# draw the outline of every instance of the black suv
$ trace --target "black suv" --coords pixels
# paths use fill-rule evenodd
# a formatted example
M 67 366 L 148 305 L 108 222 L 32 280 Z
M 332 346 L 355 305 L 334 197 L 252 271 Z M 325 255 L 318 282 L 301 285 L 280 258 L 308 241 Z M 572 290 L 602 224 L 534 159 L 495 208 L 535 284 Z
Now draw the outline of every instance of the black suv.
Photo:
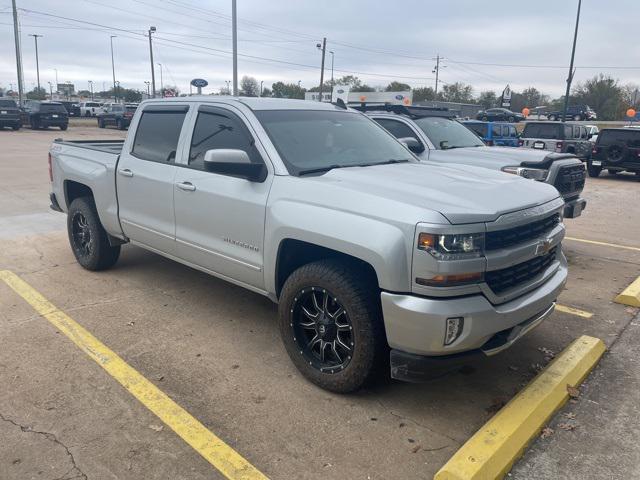
M 591 136 L 585 126 L 567 122 L 568 123 L 540 121 L 527 122 L 520 138 L 520 145 L 529 148 L 552 151 L 559 153 L 570 153 L 574 154 L 583 160 L 587 159 L 591 156 L 592 144 L 590 141 Z
M 106 111 L 97 115 L 98 127 L 103 128 L 108 125 L 115 125 L 120 131 L 128 128 L 137 108 L 137 104 L 129 104 L 125 105 L 119 104 L 111 104 L 106 110 Z
M 67 111 L 69 117 L 80 117 L 81 115 L 80 107 L 77 103 L 69 101 L 62 101 L 58 102 L 60 103 L 64 106 Z
M 68 126 L 68 114 L 63 104 L 58 102 L 53 102 L 44 101 L 40 102 L 29 102 L 25 108 L 23 116 L 23 123 L 28 123 L 32 129 L 48 128 L 50 126 L 54 126 L 58 127 L 62 130 L 67 130 Z
M 597 116 L 596 112 L 587 105 L 575 105 L 571 106 L 568 106 L 567 111 L 566 120 L 582 121 L 587 120 L 596 120 Z M 552 121 L 560 120 L 562 116 L 562 112 L 557 111 L 547 113 L 547 118 Z
M 4 129 L 6 127 L 10 127 L 14 130 L 19 130 L 21 126 L 21 120 L 20 111 L 15 101 L 11 99 L 0 98 L 0 129 Z
M 489 108 L 491 109 L 483 110 L 479 111 L 476 117 L 478 120 L 487 121 L 504 121 L 512 123 L 522 121 L 526 120 L 525 119 L 524 115 L 512 111 L 505 108 Z
M 635 172 L 635 174 L 640 176 L 640 128 L 613 128 L 601 130 L 593 149 L 591 159 L 587 162 L 589 176 L 594 177 L 598 177 L 603 168 L 607 168 L 609 174 L 614 174 L 624 171 Z

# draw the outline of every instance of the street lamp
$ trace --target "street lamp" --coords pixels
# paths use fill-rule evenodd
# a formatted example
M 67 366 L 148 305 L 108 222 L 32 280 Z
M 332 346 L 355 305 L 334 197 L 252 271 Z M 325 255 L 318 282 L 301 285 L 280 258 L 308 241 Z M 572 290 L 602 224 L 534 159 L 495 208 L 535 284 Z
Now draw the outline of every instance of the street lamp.
M 161 63 L 157 63 L 160 67 L 160 79 L 161 87 L 160 91 L 161 93 L 161 97 L 164 97 L 163 78 L 163 70 L 162 65 Z
M 334 53 L 333 51 L 329 51 L 329 52 L 331 55 L 331 82 L 332 90 L 330 96 L 330 101 L 333 102 L 332 93 L 333 95 L 334 79 Z
M 114 99 L 117 103 L 116 85 L 115 72 L 114 58 L 113 43 L 113 38 L 117 38 L 117 36 L 111 34 L 110 39 L 111 58 L 112 68 L 113 85 L 114 95 Z
M 263 89 L 263 81 L 261 81 L 260 84 L 260 95 L 258 96 L 262 97 Z
M 92 80 L 88 80 L 88 84 L 90 88 L 91 98 L 92 102 L 94 100 L 93 83 L 93 81 Z
M 47 83 L 49 84 L 50 90 L 50 100 L 53 100 L 53 95 L 52 84 L 49 80 Z
M 60 93 L 58 91 L 58 70 L 54 68 L 55 74 L 56 91 L 56 93 Z
M 38 49 L 38 38 L 43 36 L 42 35 L 34 34 L 30 34 L 28 35 L 34 37 L 35 45 L 36 64 L 37 72 L 37 86 L 39 92 L 41 87 L 40 84 L 39 66 Z
M 116 98 L 120 99 L 119 98 L 120 82 L 121 81 L 117 81 L 115 82 L 116 84 Z M 118 103 L 117 100 L 116 103 Z
M 225 82 L 227 86 L 227 95 L 230 95 L 231 91 L 230 93 L 230 85 L 231 81 L 230 80 L 226 80 Z
M 149 91 L 150 86 L 150 82 L 148 81 L 144 81 L 145 85 L 146 85 L 147 93 L 147 97 L 150 98 L 150 89 Z
M 152 83 L 153 98 L 155 98 L 156 91 L 155 84 L 155 73 L 153 57 L 152 34 L 156 32 L 156 27 L 152 25 L 149 29 L 148 33 L 150 53 L 150 60 Z

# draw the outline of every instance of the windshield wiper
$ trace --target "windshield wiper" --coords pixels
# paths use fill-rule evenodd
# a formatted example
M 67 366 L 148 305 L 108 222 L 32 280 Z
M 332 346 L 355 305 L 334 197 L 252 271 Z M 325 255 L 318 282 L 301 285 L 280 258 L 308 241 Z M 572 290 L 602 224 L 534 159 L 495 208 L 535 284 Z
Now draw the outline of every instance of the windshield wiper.
M 345 167 L 347 165 L 343 165 L 333 164 L 332 165 L 321 167 L 303 170 L 299 171 L 298 174 L 300 176 L 309 174 L 326 172 L 332 170 L 332 169 L 341 168 Z
M 371 163 L 366 163 L 354 165 L 355 166 L 362 167 L 371 166 L 384 165 L 391 164 L 404 163 L 409 162 L 409 159 L 389 159 L 389 160 L 381 162 Z

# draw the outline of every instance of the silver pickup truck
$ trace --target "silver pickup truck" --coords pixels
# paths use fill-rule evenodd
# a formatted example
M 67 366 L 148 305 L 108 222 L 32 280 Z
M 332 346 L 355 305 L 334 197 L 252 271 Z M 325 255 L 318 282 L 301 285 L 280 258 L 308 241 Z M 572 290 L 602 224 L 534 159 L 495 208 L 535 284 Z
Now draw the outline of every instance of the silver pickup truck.
M 443 361 L 495 354 L 504 350 L 550 315 L 567 278 L 567 263 L 561 249 L 564 201 L 552 186 L 482 168 L 421 162 L 390 134 L 366 116 L 347 108 L 315 102 L 252 98 L 192 97 L 146 101 L 138 108 L 125 141 L 55 141 L 49 152 L 53 208 L 67 213 L 68 239 L 77 261 L 88 270 L 101 270 L 115 265 L 122 245 L 130 242 L 268 297 L 279 304 L 279 325 L 284 345 L 295 366 L 310 380 L 327 389 L 340 392 L 356 390 L 383 365 L 390 365 L 392 377 L 417 382 Z

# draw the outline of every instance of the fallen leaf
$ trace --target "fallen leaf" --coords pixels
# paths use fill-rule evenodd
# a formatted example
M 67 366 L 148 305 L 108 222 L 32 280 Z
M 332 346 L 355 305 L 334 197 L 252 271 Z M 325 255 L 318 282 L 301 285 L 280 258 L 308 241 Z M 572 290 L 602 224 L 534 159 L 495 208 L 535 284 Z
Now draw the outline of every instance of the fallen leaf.
M 566 388 L 568 393 L 571 398 L 578 398 L 580 395 L 580 390 L 577 388 L 567 384 L 567 386 Z
M 554 432 L 554 430 L 553 429 L 549 427 L 545 427 L 542 431 L 540 437 L 544 439 L 550 437 Z
M 555 356 L 555 352 L 545 347 L 540 347 L 537 349 L 547 357 L 554 358 Z
M 568 413 L 564 413 L 564 416 L 569 419 L 574 419 L 576 418 L 576 414 L 572 412 L 566 412 Z
M 499 398 L 494 398 L 489 406 L 485 410 L 486 412 L 490 414 L 494 414 L 500 410 L 507 402 L 507 399 L 503 397 L 497 397 Z
M 416 445 L 412 450 L 411 449 L 412 453 L 416 453 L 422 448 L 421 445 Z
M 127 323 L 127 326 L 134 326 L 135 322 L 133 321 L 131 321 Z
M 155 425 L 151 424 L 153 425 L 149 425 L 149 428 L 157 432 L 159 432 L 163 430 L 163 426 L 162 425 L 158 426 L 159 425 Z
M 575 430 L 576 426 L 575 424 L 567 423 L 562 423 L 558 424 L 558 428 L 559 428 L 566 431 L 571 431 Z

